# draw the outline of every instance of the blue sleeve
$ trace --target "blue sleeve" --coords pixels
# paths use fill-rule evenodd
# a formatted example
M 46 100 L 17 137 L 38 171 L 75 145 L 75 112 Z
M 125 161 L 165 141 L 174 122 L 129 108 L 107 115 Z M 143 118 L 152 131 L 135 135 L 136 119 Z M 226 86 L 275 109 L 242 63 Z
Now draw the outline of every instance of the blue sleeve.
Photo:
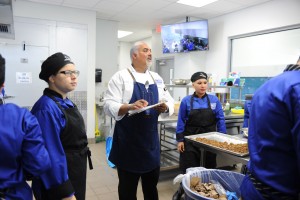
M 296 85 L 292 91 L 291 97 L 293 100 L 292 105 L 288 105 L 293 107 L 290 109 L 290 113 L 293 113 L 294 124 L 291 130 L 292 132 L 292 139 L 295 150 L 296 155 L 297 165 L 298 169 L 297 170 L 298 174 L 300 174 L 300 134 L 300 85 Z
M 245 128 L 249 126 L 248 122 L 250 117 L 250 111 L 251 101 L 247 100 L 246 99 L 244 106 L 244 117 L 243 128 Z
M 185 123 L 188 117 L 189 111 L 188 107 L 190 99 L 188 96 L 184 98 L 183 98 L 180 104 L 180 105 L 178 113 L 178 117 L 176 131 L 176 139 L 179 143 L 180 142 L 184 140 L 184 137 Z
M 34 113 L 37 118 L 39 122 L 41 127 L 44 140 L 49 153 L 50 158 L 52 163 L 52 168 L 42 175 L 41 178 L 47 190 L 53 188 L 53 187 L 59 189 L 60 186 L 64 188 L 72 186 L 65 186 L 71 184 L 69 180 L 68 173 L 66 157 L 60 138 L 60 134 L 65 124 L 65 120 L 62 118 L 58 118 L 59 114 L 62 116 L 61 110 L 57 110 L 57 116 L 45 110 L 41 110 Z
M 217 131 L 222 133 L 226 133 L 226 127 L 224 114 L 221 103 L 220 102 L 216 96 L 213 96 L 213 100 L 212 101 L 216 103 L 216 107 L 214 111 L 215 113 L 217 125 Z
M 47 151 L 44 144 L 44 139 L 43 141 L 41 130 L 37 120 L 29 111 L 26 111 L 24 115 L 23 123 L 24 139 L 22 145 L 22 163 L 25 170 L 34 176 L 38 176 L 39 175 L 43 172 L 47 170 L 51 167 L 51 162 Z

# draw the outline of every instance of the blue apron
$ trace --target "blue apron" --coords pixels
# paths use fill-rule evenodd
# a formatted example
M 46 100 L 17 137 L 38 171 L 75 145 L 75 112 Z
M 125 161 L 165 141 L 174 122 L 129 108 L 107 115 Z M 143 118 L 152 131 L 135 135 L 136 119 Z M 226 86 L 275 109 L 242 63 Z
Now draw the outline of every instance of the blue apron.
M 144 112 L 131 116 L 126 115 L 120 120 L 116 122 L 114 131 L 112 147 L 109 157 L 109 160 L 116 165 L 120 169 L 136 173 L 143 173 L 148 172 L 160 166 L 160 154 L 158 132 L 158 119 L 159 113 L 153 109 L 149 109 L 148 112 Z M 141 99 L 145 99 L 151 105 L 158 103 L 158 89 L 156 84 L 151 84 L 147 90 L 145 85 L 136 81 L 132 73 L 128 70 L 132 77 L 134 82 L 133 94 L 129 103 L 133 103 Z

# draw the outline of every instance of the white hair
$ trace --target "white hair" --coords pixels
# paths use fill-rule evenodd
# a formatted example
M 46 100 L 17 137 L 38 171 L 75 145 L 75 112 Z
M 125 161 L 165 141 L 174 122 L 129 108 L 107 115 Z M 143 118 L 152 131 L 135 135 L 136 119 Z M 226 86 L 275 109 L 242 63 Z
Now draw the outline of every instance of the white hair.
M 137 43 L 136 41 L 132 47 L 131 46 L 130 53 L 130 58 L 132 63 L 133 57 L 132 59 L 133 54 L 138 52 L 139 47 L 144 44 L 147 44 L 145 42 L 141 41 L 137 41 Z

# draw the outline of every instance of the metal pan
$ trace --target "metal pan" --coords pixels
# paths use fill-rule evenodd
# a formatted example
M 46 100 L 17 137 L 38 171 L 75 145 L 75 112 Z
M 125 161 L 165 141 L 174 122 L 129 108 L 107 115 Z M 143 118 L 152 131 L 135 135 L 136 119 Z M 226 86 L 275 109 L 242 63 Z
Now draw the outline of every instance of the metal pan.
M 217 132 L 208 132 L 210 133 L 199 134 L 187 136 L 185 136 L 185 138 L 195 143 L 195 144 L 199 144 L 202 146 L 210 147 L 211 148 L 224 152 L 232 154 L 238 156 L 243 157 L 249 155 L 249 152 L 245 153 L 240 153 L 232 151 L 215 146 L 208 144 L 203 143 L 199 141 L 196 141 L 196 138 L 204 138 L 217 141 L 220 142 L 224 142 L 236 144 L 243 144 L 247 143 L 247 140 L 243 138 L 239 138 L 234 136 L 221 133 Z

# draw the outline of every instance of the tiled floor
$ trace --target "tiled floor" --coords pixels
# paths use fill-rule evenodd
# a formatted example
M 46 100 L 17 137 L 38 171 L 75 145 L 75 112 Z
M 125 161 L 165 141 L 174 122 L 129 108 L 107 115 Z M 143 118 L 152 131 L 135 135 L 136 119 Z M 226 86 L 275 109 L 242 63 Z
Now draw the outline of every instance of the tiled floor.
M 118 178 L 117 173 L 115 169 L 109 167 L 106 161 L 105 150 L 105 141 L 101 141 L 103 142 L 88 144 L 92 152 L 93 170 L 87 170 L 87 187 L 86 200 L 118 200 L 118 190 L 117 192 Z M 159 200 L 171 200 L 173 195 L 177 191 L 179 184 L 173 184 L 173 179 L 180 173 L 178 169 L 173 169 L 171 170 L 167 170 L 161 171 L 158 186 Z M 143 195 L 140 183 L 139 183 L 137 194 L 137 200 L 143 200 Z M 236 169 L 229 169 L 239 172 L 241 169 L 242 164 L 238 164 Z M 29 182 L 30 186 L 32 184 Z
M 92 158 L 94 169 L 92 170 L 88 170 L 87 183 L 87 191 L 86 200 L 118 200 L 118 194 L 117 190 L 118 180 L 116 169 L 110 168 L 106 162 L 105 151 L 105 142 L 99 142 L 101 143 L 89 144 L 89 146 L 92 152 Z M 173 195 L 176 191 L 179 185 L 173 185 L 173 180 L 179 172 L 176 169 L 171 171 L 165 171 L 161 172 L 160 180 L 159 181 L 158 186 L 159 200 L 171 200 Z M 137 198 L 139 200 L 143 200 L 143 195 L 140 183 L 138 187 Z
M 118 190 L 117 192 L 118 178 L 116 169 L 109 167 L 106 161 L 105 150 L 105 141 L 101 141 L 103 142 L 88 144 L 92 152 L 93 170 L 87 170 L 87 181 L 86 200 L 118 200 Z M 159 200 L 172 200 L 172 195 L 177 191 L 179 184 L 173 184 L 173 179 L 180 173 L 178 169 L 172 169 L 170 170 L 165 170 L 161 171 L 158 186 Z M 137 198 L 139 200 L 143 200 L 143 195 L 141 185 L 138 185 Z M 228 169 L 238 172 L 240 172 L 242 165 L 237 163 L 237 167 L 233 169 Z M 30 185 L 32 183 L 28 182 Z

